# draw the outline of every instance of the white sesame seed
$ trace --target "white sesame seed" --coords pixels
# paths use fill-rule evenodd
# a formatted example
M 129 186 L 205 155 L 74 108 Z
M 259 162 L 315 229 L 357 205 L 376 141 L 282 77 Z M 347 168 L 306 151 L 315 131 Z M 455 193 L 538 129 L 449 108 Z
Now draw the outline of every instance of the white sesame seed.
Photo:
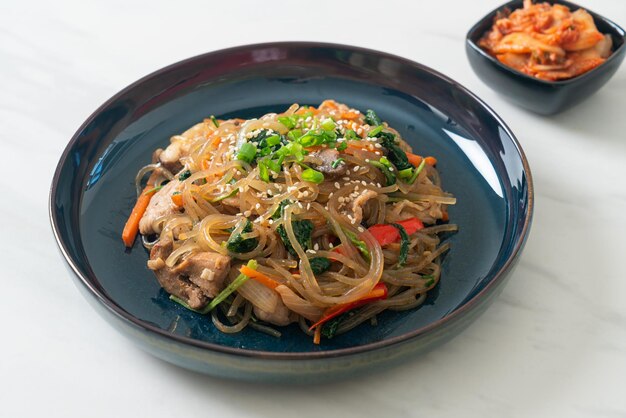
M 257 210 L 261 208 L 261 204 L 260 203 L 256 203 L 255 208 L 256 210 L 257 208 Z
M 337 182 L 334 183 L 335 188 L 340 189 L 340 184 Z
M 313 250 L 317 250 L 315 251 L 319 250 L 319 244 L 317 243 L 315 243 L 313 248 L 315 249 Z
M 247 210 L 243 213 L 245 217 L 250 217 L 252 213 L 251 212 L 250 210 Z
M 382 148 L 382 145 L 379 143 L 375 143 L 374 146 L 376 148 Z
M 343 177 L 342 180 L 346 181 L 350 181 L 351 180 L 350 177 Z
M 268 222 L 270 225 L 273 224 L 274 220 L 273 219 L 269 219 Z
M 330 243 L 329 244 L 329 248 L 332 248 L 330 249 L 334 248 L 334 246 L 332 242 Z

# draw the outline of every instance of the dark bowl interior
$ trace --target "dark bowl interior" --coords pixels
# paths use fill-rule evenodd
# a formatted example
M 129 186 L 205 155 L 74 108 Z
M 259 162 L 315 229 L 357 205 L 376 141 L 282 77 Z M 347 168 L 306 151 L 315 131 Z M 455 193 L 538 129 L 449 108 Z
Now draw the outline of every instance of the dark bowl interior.
M 478 41 L 492 27 L 494 18 L 498 12 L 508 8 L 511 11 L 523 7 L 523 0 L 514 0 L 500 6 L 489 13 L 475 24 L 468 32 L 466 38 L 466 52 L 472 68 L 483 82 L 493 89 L 503 94 L 508 99 L 528 109 L 541 114 L 552 114 L 560 112 L 581 102 L 601 88 L 613 75 L 623 60 L 626 53 L 626 32 L 620 26 L 606 18 L 584 7 L 592 16 L 597 27 L 600 32 L 611 36 L 613 43 L 613 52 L 605 63 L 581 75 L 567 80 L 557 81 L 549 81 L 538 79 L 518 71 L 503 64 L 478 46 Z M 545 0 L 551 4 L 562 4 L 574 11 L 582 7 L 571 2 L 560 0 Z
M 502 284 L 527 235 L 532 211 L 532 186 L 526 161 L 516 140 L 498 117 L 472 94 L 444 76 L 411 61 L 375 51 L 336 45 L 301 43 L 280 43 L 246 46 L 203 55 L 160 70 L 125 89 L 98 109 L 75 134 L 59 163 L 51 191 L 51 215 L 55 234 L 66 259 L 88 296 L 96 300 L 105 316 L 111 313 L 134 327 L 171 342 L 236 355 L 292 359 L 350 354 L 415 338 L 464 313 Z M 447 237 L 453 248 L 443 259 L 443 280 L 418 310 L 382 313 L 377 326 L 363 325 L 347 334 L 323 342 L 318 347 L 294 325 L 282 329 L 280 340 L 249 329 L 237 334 L 223 334 L 215 329 L 210 319 L 189 311 L 170 301 L 146 266 L 147 253 L 139 243 L 126 252 L 119 236 L 135 199 L 133 180 L 138 169 L 149 162 L 152 151 L 167 144 L 169 137 L 212 114 L 222 118 L 236 117 L 249 118 L 284 110 L 292 103 L 317 104 L 329 97 L 361 109 L 373 108 L 418 151 L 438 157 L 444 188 L 458 197 L 458 204 L 450 209 L 450 219 L 461 226 L 459 232 Z M 151 350 L 166 358 L 168 347 Z

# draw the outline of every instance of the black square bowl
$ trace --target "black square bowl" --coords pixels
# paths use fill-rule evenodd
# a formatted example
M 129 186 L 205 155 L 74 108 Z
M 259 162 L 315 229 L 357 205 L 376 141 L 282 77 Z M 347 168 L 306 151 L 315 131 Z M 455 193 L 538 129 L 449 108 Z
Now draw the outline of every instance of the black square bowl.
M 545 115 L 555 114 L 571 107 L 581 102 L 602 87 L 614 74 L 623 60 L 626 53 L 626 33 L 622 28 L 613 22 L 583 7 L 592 16 L 599 31 L 604 34 L 610 34 L 613 41 L 613 51 L 605 63 L 583 74 L 573 78 L 561 81 L 546 81 L 530 76 L 504 65 L 478 46 L 478 41 L 491 27 L 496 14 L 506 8 L 512 11 L 523 6 L 523 0 L 513 0 L 491 11 L 470 29 L 466 36 L 466 52 L 471 66 L 480 79 L 491 88 L 515 103 L 534 112 Z M 547 0 L 551 4 L 561 4 L 575 10 L 582 7 L 570 2 Z

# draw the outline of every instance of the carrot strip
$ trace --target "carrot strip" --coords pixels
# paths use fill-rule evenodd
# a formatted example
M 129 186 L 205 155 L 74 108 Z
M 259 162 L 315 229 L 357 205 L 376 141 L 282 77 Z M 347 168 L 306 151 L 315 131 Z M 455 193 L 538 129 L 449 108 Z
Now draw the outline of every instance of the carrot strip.
M 336 305 L 327 309 L 320 320 L 310 326 L 309 330 L 311 331 L 316 328 L 321 328 L 321 325 L 338 316 L 348 311 L 374 301 L 387 298 L 388 294 L 388 290 L 385 284 L 379 281 L 369 293 L 357 301 Z
M 357 119 L 360 115 L 361 114 L 351 111 L 347 111 L 349 112 L 343 112 L 341 116 L 342 119 L 352 120 Z
M 437 164 L 437 160 L 435 157 L 429 156 L 424 158 L 418 155 L 408 152 L 406 154 L 409 162 L 416 167 L 418 167 L 421 163 L 423 158 L 424 159 L 425 159 L 427 165 L 433 166 Z
M 145 212 L 148 206 L 152 196 L 156 191 L 152 184 L 148 184 L 139 196 L 124 227 L 122 234 L 122 239 L 126 247 L 132 247 L 137 234 L 139 230 L 139 223 Z
M 313 343 L 317 345 L 319 345 L 321 341 L 321 328 L 323 328 L 319 326 L 315 328 L 315 329 L 313 337 Z
M 425 158 L 426 164 L 427 164 L 431 166 L 435 166 L 437 163 L 437 159 L 435 157 L 429 156 Z
M 409 162 L 416 167 L 418 167 L 420 164 L 422 160 L 422 157 L 418 155 L 411 153 L 407 152 L 406 154 Z
M 239 271 L 250 278 L 255 280 L 268 287 L 272 289 L 277 289 L 275 288 L 281 284 L 262 273 L 261 273 L 246 266 L 242 266 Z
M 325 108 L 336 109 L 338 108 L 337 104 L 334 100 L 330 99 L 329 99 L 322 102 L 319 107 L 320 109 Z
M 214 147 L 216 147 L 221 143 L 222 139 L 222 138 L 218 136 L 219 137 L 214 138 L 211 144 Z
M 173 194 L 171 197 L 172 202 L 178 207 L 182 207 L 183 205 L 183 199 L 182 194 L 178 193 L 180 194 Z

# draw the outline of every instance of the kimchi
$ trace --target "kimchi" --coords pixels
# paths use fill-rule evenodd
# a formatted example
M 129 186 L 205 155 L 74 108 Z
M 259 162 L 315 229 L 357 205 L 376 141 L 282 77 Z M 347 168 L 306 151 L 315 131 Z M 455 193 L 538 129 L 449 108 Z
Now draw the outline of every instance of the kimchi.
M 511 12 L 507 10 L 496 15 L 493 26 L 479 41 L 479 45 L 502 63 L 521 72 L 540 79 L 551 81 L 565 80 L 582 74 L 602 64 L 611 53 L 612 41 L 610 35 L 599 32 L 591 15 L 583 9 L 572 11 L 564 5 L 544 3 L 533 4 L 531 0 L 524 0 L 523 8 Z

